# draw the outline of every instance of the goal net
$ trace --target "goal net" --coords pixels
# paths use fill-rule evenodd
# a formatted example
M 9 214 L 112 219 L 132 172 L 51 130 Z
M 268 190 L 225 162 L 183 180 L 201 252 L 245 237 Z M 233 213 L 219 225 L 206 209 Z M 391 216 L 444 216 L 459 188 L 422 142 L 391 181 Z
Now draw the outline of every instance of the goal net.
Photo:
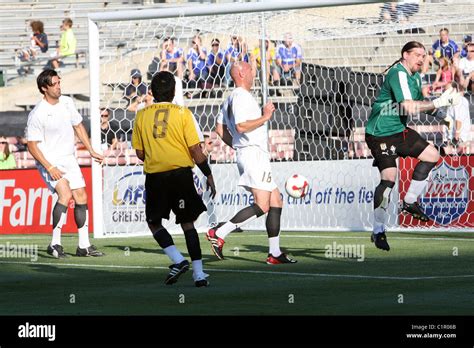
M 363 231 L 372 229 L 374 190 L 380 179 L 365 141 L 365 126 L 373 102 L 384 79 L 383 71 L 399 57 L 402 45 L 411 40 L 421 41 L 428 49 L 439 36 L 439 30 L 445 27 L 450 30 L 450 38 L 461 46 L 463 35 L 474 33 L 474 5 L 467 1 L 453 1 L 398 8 L 394 14 L 379 1 L 351 1 L 355 5 L 309 8 L 308 2 L 296 1 L 282 9 L 282 2 L 217 5 L 94 14 L 90 15 L 91 124 L 93 145 L 103 148 L 106 159 L 102 167 L 93 165 L 95 237 L 148 235 L 144 209 L 145 199 L 143 167 L 131 146 L 133 120 L 154 73 L 164 69 L 171 71 L 182 80 L 184 103 L 192 112 L 205 136 L 205 143 L 218 191 L 215 201 L 210 199 L 201 172 L 195 168 L 195 184 L 209 210 L 196 221 L 197 230 L 203 231 L 221 221 L 226 221 L 245 206 L 253 203 L 253 196 L 237 186 L 238 174 L 234 151 L 223 143 L 214 131 L 216 117 L 224 100 L 234 88 L 229 76 L 229 67 L 233 61 L 246 60 L 258 68 L 252 92 L 262 106 L 267 99 L 275 104 L 276 111 L 267 126 L 273 173 L 284 200 L 281 230 L 316 231 Z M 430 183 L 419 201 L 432 221 L 421 223 L 399 212 L 398 202 L 403 198 L 408 188 L 415 162 L 400 157 L 397 183 L 392 193 L 388 223 L 390 229 L 438 229 L 448 231 L 472 229 L 474 225 L 473 204 L 470 200 L 474 186 L 471 176 L 473 164 L 469 140 L 455 147 L 440 119 L 423 114 L 410 119 L 409 125 L 434 145 L 444 146 L 447 153 L 433 170 Z M 303 199 L 292 199 L 284 190 L 285 180 L 295 172 L 309 178 L 310 190 Z M 434 64 L 423 78 L 427 86 L 437 78 Z M 263 219 L 258 219 L 244 228 L 257 230 L 265 228 Z M 171 231 L 179 231 L 172 215 L 166 227 Z M 108 124 L 101 116 L 100 107 L 110 116 Z M 338 5 L 341 1 L 322 1 L 323 5 Z M 435 95 L 442 90 L 434 88 L 428 92 Z M 470 105 L 473 99 L 467 95 Z

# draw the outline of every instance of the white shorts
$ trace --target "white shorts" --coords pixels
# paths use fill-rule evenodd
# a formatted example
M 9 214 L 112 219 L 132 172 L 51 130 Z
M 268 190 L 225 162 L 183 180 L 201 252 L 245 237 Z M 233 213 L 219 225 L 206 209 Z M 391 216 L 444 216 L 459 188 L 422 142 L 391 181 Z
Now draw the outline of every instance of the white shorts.
M 273 179 L 270 162 L 270 155 L 256 146 L 251 146 L 243 148 L 237 149 L 237 164 L 240 176 L 238 185 L 243 187 L 250 191 L 251 188 L 272 192 L 277 186 Z
M 50 163 L 57 167 L 61 172 L 65 173 L 62 178 L 68 180 L 70 189 L 73 190 L 81 188 L 86 186 L 83 176 L 77 161 L 74 155 L 70 155 L 55 160 Z M 41 176 L 51 191 L 55 193 L 55 188 L 57 184 L 61 179 L 56 181 L 52 179 L 47 170 L 40 163 L 36 163 Z

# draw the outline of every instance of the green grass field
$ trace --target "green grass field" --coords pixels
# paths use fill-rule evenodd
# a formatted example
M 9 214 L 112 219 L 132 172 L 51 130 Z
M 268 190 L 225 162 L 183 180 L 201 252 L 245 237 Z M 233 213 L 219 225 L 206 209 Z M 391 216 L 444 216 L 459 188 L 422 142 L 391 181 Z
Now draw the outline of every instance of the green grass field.
M 288 232 L 281 237 L 281 246 L 299 261 L 295 265 L 268 265 L 264 263 L 268 251 L 266 233 L 246 232 L 230 234 L 224 249 L 226 260 L 218 261 L 210 251 L 209 243 L 200 235 L 206 273 L 210 273 L 209 288 L 194 288 L 191 271 L 183 275 L 175 285 L 167 286 L 163 283 L 170 263 L 152 237 L 101 239 L 92 242 L 108 255 L 102 258 L 81 258 L 72 256 L 76 249 L 77 235 L 63 235 L 63 246 L 70 257 L 60 261 L 47 255 L 45 250 L 50 239 L 50 235 L 12 236 L 0 236 L 0 244 L 38 244 L 39 256 L 36 262 L 23 258 L 0 258 L 0 314 L 5 315 L 267 315 L 471 315 L 474 311 L 474 233 L 389 233 L 388 238 L 392 249 L 389 253 L 376 249 L 370 241 L 368 233 L 328 233 Z M 325 256 L 326 245 L 360 244 L 364 246 L 364 258 L 362 262 L 354 258 L 330 258 Z M 175 241 L 180 250 L 186 251 L 184 237 L 176 236 Z

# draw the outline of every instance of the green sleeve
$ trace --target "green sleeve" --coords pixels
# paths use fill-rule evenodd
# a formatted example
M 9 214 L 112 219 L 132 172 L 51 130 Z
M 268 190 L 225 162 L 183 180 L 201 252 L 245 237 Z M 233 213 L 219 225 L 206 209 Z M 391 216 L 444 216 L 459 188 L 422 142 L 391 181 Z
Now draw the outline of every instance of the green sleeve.
M 408 84 L 407 79 L 408 79 L 405 72 L 399 71 L 393 69 L 388 77 L 388 83 L 397 103 L 400 103 L 406 100 L 413 100 Z

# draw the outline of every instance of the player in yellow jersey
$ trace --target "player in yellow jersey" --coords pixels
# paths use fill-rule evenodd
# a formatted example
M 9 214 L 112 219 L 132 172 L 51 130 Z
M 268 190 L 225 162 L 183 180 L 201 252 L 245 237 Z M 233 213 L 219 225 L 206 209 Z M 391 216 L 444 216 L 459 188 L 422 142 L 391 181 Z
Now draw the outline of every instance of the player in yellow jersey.
M 170 272 L 166 279 L 164 284 L 172 284 L 176 282 L 179 276 L 189 269 L 189 263 L 182 255 L 176 247 L 170 234 L 162 225 L 162 219 L 168 219 L 171 209 L 176 216 L 176 223 L 181 225 L 185 236 L 187 248 L 192 261 L 193 276 L 196 287 L 208 286 L 207 275 L 203 271 L 202 256 L 198 234 L 194 226 L 194 222 L 202 212 L 207 210 L 196 190 L 194 185 L 192 169 L 195 163 L 207 178 L 207 186 L 211 191 L 211 198 L 215 197 L 216 191 L 213 177 L 206 158 L 201 149 L 200 142 L 194 123 L 191 111 L 185 107 L 172 104 L 175 92 L 175 80 L 173 75 L 166 71 L 161 71 L 153 77 L 151 87 L 155 103 L 143 109 L 138 111 L 134 125 L 132 143 L 139 158 L 144 161 L 146 200 L 146 217 L 148 225 L 155 239 L 173 263 L 170 267 Z

